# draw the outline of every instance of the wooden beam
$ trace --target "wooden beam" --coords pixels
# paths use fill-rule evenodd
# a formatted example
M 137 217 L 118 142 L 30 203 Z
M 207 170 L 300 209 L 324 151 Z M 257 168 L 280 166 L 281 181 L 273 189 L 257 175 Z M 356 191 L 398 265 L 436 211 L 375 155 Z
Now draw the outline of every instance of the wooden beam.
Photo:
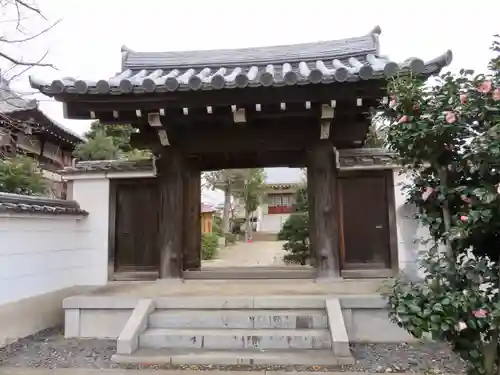
M 286 103 L 287 108 L 294 103 L 299 103 L 303 106 L 306 101 L 324 103 L 329 103 L 333 100 L 339 101 L 344 100 L 350 100 L 355 104 L 357 98 L 369 99 L 382 98 L 385 93 L 385 81 L 369 80 L 355 83 L 337 83 L 326 85 L 314 85 L 275 87 L 262 87 L 239 89 L 219 90 L 182 91 L 171 93 L 156 93 L 136 95 L 82 95 L 67 94 L 56 96 L 57 100 L 68 103 L 68 114 L 69 118 L 81 111 L 93 111 L 97 112 L 129 109 L 134 106 L 138 109 L 148 111 L 152 110 L 156 111 L 160 108 L 165 108 L 168 112 L 169 108 L 187 108 L 191 113 L 191 108 L 202 108 L 206 111 L 206 106 L 221 106 L 254 107 L 257 103 L 262 105 Z
M 312 198 L 312 204 L 309 203 L 310 216 L 312 224 L 310 231 L 311 243 L 314 247 L 313 250 L 315 255 L 319 278 L 336 278 L 340 276 L 339 246 L 338 215 L 336 206 L 337 204 L 337 172 L 335 162 L 335 155 L 332 143 L 327 140 L 320 140 L 314 146 L 309 156 L 308 165 L 308 183 L 312 184 L 309 193 Z
M 193 165 L 188 165 L 184 174 L 184 222 L 183 233 L 184 237 L 183 242 L 184 255 L 183 260 L 183 270 L 198 270 L 201 266 L 201 205 L 201 171 Z
M 297 151 L 264 151 L 260 153 L 206 153 L 199 155 L 191 155 L 191 157 L 198 167 L 203 171 L 225 169 L 248 168 L 275 167 L 304 167 L 306 163 L 305 158 L 305 150 Z
M 178 278 L 182 277 L 183 260 L 183 238 L 184 210 L 183 193 L 184 189 L 183 176 L 185 163 L 181 153 L 175 148 L 170 147 L 162 149 L 159 156 L 156 160 L 157 179 L 159 186 L 159 223 L 158 246 L 160 253 L 160 278 Z

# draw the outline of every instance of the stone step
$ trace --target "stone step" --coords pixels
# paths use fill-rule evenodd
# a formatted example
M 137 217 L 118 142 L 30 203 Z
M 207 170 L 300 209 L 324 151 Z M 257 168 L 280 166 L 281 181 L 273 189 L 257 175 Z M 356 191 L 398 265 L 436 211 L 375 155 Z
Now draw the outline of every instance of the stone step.
M 186 349 L 184 350 L 168 349 L 140 349 L 129 355 L 116 354 L 111 357 L 113 362 L 125 364 L 176 365 L 221 365 L 252 366 L 256 365 L 283 366 L 292 365 L 315 366 L 332 366 L 353 364 L 355 359 L 351 356 L 347 357 L 341 357 L 335 356 L 331 350 L 230 350 L 226 351 L 220 350 Z
M 328 329 L 326 310 L 315 309 L 307 310 L 303 309 L 287 310 L 264 309 L 260 310 L 256 309 L 236 310 L 175 310 L 160 310 L 150 315 L 148 324 L 150 328 L 181 328 L 202 329 L 211 328 L 236 329 Z
M 148 328 L 139 337 L 139 348 L 166 348 L 189 349 L 283 349 L 331 349 L 332 345 L 329 331 L 326 329 L 304 329 L 300 330 L 286 329 L 182 329 Z

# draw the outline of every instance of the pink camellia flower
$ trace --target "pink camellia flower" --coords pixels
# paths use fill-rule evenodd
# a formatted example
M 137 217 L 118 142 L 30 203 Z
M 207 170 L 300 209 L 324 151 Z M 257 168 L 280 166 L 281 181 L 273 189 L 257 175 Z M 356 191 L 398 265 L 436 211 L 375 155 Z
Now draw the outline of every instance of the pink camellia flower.
M 490 92 L 492 88 L 492 81 L 490 80 L 486 81 L 485 81 L 480 84 L 477 89 L 478 91 L 484 94 L 486 94 Z
M 398 121 L 398 124 L 400 124 L 408 122 L 408 117 L 407 115 L 403 115 L 403 117 L 402 115 Z
M 390 100 L 389 104 L 389 108 L 394 109 L 397 107 L 397 101 L 395 99 L 391 99 L 393 100 Z
M 456 330 L 460 332 L 461 331 L 467 328 L 467 324 L 465 322 L 461 321 L 457 324 L 456 329 Z
M 461 217 L 460 215 L 460 219 L 463 223 L 464 222 L 468 221 L 468 217 L 464 215 L 462 215 Z
M 427 201 L 427 200 L 433 192 L 435 190 L 431 187 L 427 187 L 422 194 L 422 197 L 421 197 L 423 201 Z
M 448 111 L 450 112 L 446 112 L 445 119 L 447 123 L 451 124 L 456 122 L 457 121 L 457 117 L 454 112 Z
M 462 104 L 466 104 L 468 101 L 468 96 L 465 94 L 461 94 L 460 97 L 460 103 Z
M 487 316 L 488 315 L 488 311 L 484 309 L 479 309 L 473 312 L 474 317 L 479 318 L 483 318 Z
M 499 101 L 500 99 L 500 88 L 497 88 L 493 91 L 492 96 L 493 100 L 495 101 Z

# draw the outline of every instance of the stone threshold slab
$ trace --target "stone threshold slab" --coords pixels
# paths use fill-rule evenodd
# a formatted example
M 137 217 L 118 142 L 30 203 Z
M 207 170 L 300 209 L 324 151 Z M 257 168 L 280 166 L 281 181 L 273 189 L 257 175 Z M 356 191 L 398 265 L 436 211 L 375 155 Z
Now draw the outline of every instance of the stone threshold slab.
M 105 375 L 191 375 L 198 375 L 202 372 L 206 372 L 212 375 L 253 375 L 257 374 L 274 375 L 359 375 L 374 374 L 367 372 L 361 372 L 303 371 L 298 372 L 294 371 L 254 370 L 250 371 L 236 370 L 238 371 L 208 370 L 203 371 L 197 370 L 176 370 L 130 369 L 95 369 L 73 368 L 58 368 L 52 369 L 34 368 L 12 367 L 0 367 L 0 375 L 96 375 L 100 374 Z M 419 375 L 426 375 L 423 373 L 399 373 L 398 375 L 404 374 Z M 444 375 L 459 375 L 457 374 L 445 374 Z
M 292 308 L 307 309 L 322 309 L 326 307 L 325 300 L 332 298 L 338 298 L 342 308 L 364 308 L 368 309 L 373 308 L 383 308 L 387 305 L 385 301 L 381 296 L 376 294 L 364 295 L 335 295 L 301 295 L 291 296 L 287 295 L 265 296 L 244 296 L 240 297 L 230 296 L 207 296 L 165 297 L 153 298 L 155 303 L 156 309 L 288 309 Z M 64 299 L 63 304 L 63 309 L 134 309 L 141 298 L 122 296 L 100 296 L 82 295 L 80 296 L 75 296 Z

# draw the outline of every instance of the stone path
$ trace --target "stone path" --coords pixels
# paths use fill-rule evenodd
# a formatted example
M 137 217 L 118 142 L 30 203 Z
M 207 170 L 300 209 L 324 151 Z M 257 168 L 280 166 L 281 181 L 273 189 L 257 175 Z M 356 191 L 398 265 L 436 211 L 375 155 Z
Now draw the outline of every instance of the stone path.
M 154 370 L 140 369 L 138 370 L 130 369 L 54 369 L 8 368 L 0 369 L 0 375 L 95 375 L 99 374 L 104 375 L 184 375 L 199 374 L 201 370 Z M 252 375 L 256 374 L 277 375 L 317 375 L 318 371 L 271 371 L 267 370 L 257 371 L 225 371 L 211 370 L 210 375 Z M 321 371 L 321 375 L 359 375 L 359 372 L 327 372 Z
M 281 267 L 286 265 L 283 261 L 283 257 L 285 254 L 283 247 L 284 241 L 258 241 L 250 243 L 240 242 L 234 245 L 223 248 L 219 251 L 217 259 L 205 261 L 203 261 L 202 268 L 223 267 Z
M 62 368 L 58 369 L 22 368 L 0 368 L 0 375 L 95 375 L 99 374 L 104 375 L 184 375 L 199 374 L 201 370 L 153 370 L 141 369 L 137 370 L 131 369 L 66 369 Z M 275 371 L 271 370 L 253 371 L 229 371 L 209 370 L 211 375 L 252 375 L 257 374 L 276 375 L 317 375 L 319 371 Z M 359 375 L 359 372 L 329 372 L 321 371 L 321 375 Z

